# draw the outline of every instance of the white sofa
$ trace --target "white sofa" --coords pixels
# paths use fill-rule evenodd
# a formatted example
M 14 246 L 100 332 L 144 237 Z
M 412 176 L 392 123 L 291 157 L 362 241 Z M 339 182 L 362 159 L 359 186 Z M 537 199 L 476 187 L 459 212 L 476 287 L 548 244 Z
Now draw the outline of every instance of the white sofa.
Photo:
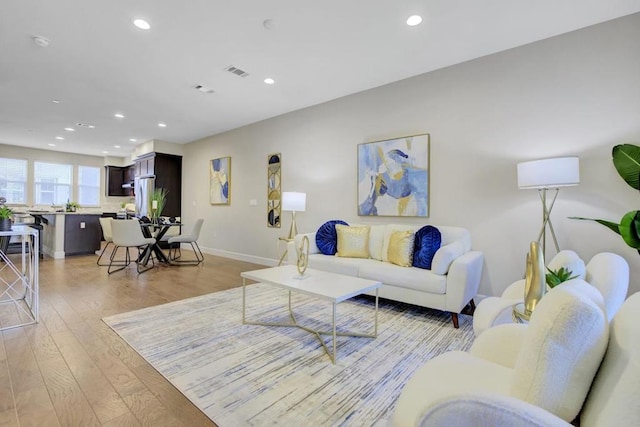
M 461 227 L 445 226 L 436 226 L 441 234 L 441 246 L 434 256 L 431 270 L 413 267 L 403 267 L 388 262 L 384 252 L 390 235 L 393 231 L 418 230 L 423 227 L 394 224 L 370 225 L 369 240 L 369 250 L 370 258 L 349 258 L 322 254 L 316 244 L 316 232 L 297 235 L 294 241 L 288 243 L 288 263 L 295 265 L 297 260 L 297 250 L 306 234 L 310 243 L 308 268 L 382 281 L 383 285 L 379 291 L 379 297 L 450 312 L 454 326 L 458 329 L 458 315 L 467 304 L 473 304 L 473 298 L 477 293 L 482 273 L 484 257 L 481 252 L 471 250 L 471 240 L 469 231 Z

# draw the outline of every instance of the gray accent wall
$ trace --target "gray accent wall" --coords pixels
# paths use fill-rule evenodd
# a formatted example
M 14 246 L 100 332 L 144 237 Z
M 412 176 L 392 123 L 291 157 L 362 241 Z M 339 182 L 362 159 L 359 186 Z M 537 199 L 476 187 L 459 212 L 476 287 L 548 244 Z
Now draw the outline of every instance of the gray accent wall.
M 528 243 L 537 238 L 541 223 L 541 203 L 535 190 L 518 190 L 516 182 L 516 164 L 521 161 L 568 155 L 580 157 L 581 185 L 561 189 L 552 217 L 561 248 L 575 250 L 587 261 L 597 252 L 610 251 L 623 255 L 632 267 L 631 293 L 640 289 L 640 254 L 626 246 L 618 236 L 598 224 L 567 219 L 573 215 L 602 218 L 617 221 L 627 211 L 640 208 L 640 196 L 621 180 L 611 162 L 610 149 L 618 143 L 633 142 L 640 144 L 640 13 L 415 77 L 277 117 L 187 144 L 184 148 L 183 213 L 185 222 L 205 218 L 199 245 L 207 252 L 267 264 L 280 257 L 276 239 L 287 234 L 291 217 L 285 211 L 281 229 L 266 227 L 267 154 L 282 153 L 282 190 L 307 192 L 307 211 L 296 214 L 299 232 L 313 231 L 326 220 L 342 219 L 348 222 L 459 225 L 471 230 L 473 247 L 485 253 L 485 272 L 479 293 L 487 295 L 499 294 L 507 285 L 523 276 Z M 430 218 L 358 218 L 356 203 L 356 151 L 359 143 L 421 133 L 431 133 Z M 212 158 L 232 156 L 231 206 L 209 205 L 208 163 Z M 287 92 L 285 81 L 267 89 Z M 309 81 L 314 85 L 331 85 L 331 81 Z M 556 253 L 548 241 L 548 255 Z M 257 206 L 249 206 L 252 199 L 258 200 Z

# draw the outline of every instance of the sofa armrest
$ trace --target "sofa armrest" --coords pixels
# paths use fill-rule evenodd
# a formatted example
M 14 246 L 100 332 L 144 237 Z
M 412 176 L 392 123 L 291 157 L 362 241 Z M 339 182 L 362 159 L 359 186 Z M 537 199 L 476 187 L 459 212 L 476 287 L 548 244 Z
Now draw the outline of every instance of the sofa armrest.
M 473 327 L 475 335 L 478 336 L 489 328 L 502 324 L 513 323 L 513 319 L 512 314 L 514 305 L 522 301 L 522 299 L 511 299 L 500 297 L 489 297 L 482 300 L 477 306 L 473 316 Z
M 484 259 L 483 253 L 478 251 L 470 251 L 460 256 L 453 261 L 447 275 L 446 286 L 446 310 L 455 313 L 459 313 L 477 293 L 482 274 Z
M 469 426 L 473 425 L 494 426 L 542 427 L 572 427 L 569 423 L 541 408 L 513 397 L 500 395 L 493 393 L 482 393 L 476 392 L 462 394 L 434 402 L 427 406 L 419 421 L 411 425 L 428 426 Z M 394 423 L 393 426 L 410 425 L 402 423 Z
M 511 299 L 517 299 L 523 302 L 524 298 L 525 279 L 520 279 L 513 283 L 504 290 L 502 294 L 502 298 Z
M 496 326 L 485 331 L 477 337 L 469 351 L 470 354 L 488 361 L 510 368 L 514 367 L 519 353 L 524 341 L 525 332 L 529 325 L 510 323 Z
M 307 236 L 309 240 L 309 255 L 319 253 L 315 240 L 316 236 L 316 232 L 310 233 L 296 234 L 295 240 L 287 243 L 287 260 L 288 264 L 293 265 L 297 265 L 297 248 L 299 248 L 303 238 Z

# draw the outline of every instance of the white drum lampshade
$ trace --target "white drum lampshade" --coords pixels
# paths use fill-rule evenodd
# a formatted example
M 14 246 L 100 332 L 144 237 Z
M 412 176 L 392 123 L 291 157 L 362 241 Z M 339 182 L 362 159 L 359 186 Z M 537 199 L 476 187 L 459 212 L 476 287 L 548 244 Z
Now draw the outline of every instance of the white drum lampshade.
M 297 230 L 295 218 L 296 212 L 304 212 L 306 208 L 306 193 L 294 192 L 282 192 L 282 211 L 292 211 L 292 221 L 290 231 L 288 237 L 289 240 L 293 240 L 297 234 Z
M 517 164 L 518 188 L 525 189 L 558 188 L 560 187 L 578 185 L 580 181 L 579 170 L 579 157 L 562 157 L 530 161 Z

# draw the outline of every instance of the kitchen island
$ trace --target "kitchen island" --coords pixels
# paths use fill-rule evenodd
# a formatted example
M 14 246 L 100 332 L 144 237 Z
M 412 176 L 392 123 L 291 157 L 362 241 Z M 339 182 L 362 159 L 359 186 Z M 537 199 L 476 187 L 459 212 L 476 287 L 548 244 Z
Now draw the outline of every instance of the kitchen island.
M 42 247 L 45 254 L 56 259 L 61 259 L 70 255 L 91 254 L 100 249 L 101 235 L 101 227 L 98 219 L 102 216 L 102 212 L 41 212 L 29 211 L 29 214 L 35 217 L 37 222 L 41 223 L 43 227 L 42 237 L 43 241 Z

